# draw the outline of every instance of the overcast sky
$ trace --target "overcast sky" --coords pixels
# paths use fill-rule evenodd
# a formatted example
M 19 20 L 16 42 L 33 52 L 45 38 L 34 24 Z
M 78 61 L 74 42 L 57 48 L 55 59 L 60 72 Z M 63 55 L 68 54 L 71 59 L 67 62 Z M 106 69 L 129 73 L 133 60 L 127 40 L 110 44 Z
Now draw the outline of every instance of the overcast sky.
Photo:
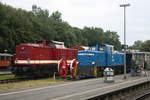
M 119 4 L 125 3 L 129 3 L 132 5 L 131 6 L 127 8 L 127 43 L 128 45 L 132 45 L 136 40 L 142 40 L 142 41 L 150 39 L 150 0 L 0 0 L 1 1 L 16 8 L 20 8 L 28 10 L 32 10 L 32 5 L 35 4 L 38 6 L 42 7 L 44 9 L 48 9 L 51 15 L 52 12 L 59 10 L 58 11 L 62 13 L 62 19 L 66 21 L 73 26 L 77 27 L 82 28 L 85 26 L 91 27 L 91 26 L 104 28 L 105 32 L 107 30 L 116 31 L 120 37 L 121 42 L 123 43 L 123 8 L 119 8 Z

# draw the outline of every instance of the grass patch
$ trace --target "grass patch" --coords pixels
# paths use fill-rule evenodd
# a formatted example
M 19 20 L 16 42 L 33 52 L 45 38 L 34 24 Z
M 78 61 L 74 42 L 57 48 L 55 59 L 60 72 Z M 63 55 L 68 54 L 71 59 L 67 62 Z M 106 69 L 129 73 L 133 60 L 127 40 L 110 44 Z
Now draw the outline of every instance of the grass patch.
M 0 85 L 0 91 L 9 89 L 18 88 L 24 88 L 36 86 L 48 85 L 60 83 L 66 82 L 64 80 L 60 79 L 55 79 L 55 80 L 52 78 L 47 78 L 45 79 L 34 80 L 19 82 L 15 83 L 1 84 Z
M 0 80 L 4 80 L 11 79 L 17 78 L 13 75 L 0 75 Z

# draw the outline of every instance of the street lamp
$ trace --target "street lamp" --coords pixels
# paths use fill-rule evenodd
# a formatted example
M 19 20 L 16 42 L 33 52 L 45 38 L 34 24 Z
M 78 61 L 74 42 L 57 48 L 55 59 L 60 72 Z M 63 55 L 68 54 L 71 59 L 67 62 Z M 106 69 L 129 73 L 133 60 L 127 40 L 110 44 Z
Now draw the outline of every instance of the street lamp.
M 129 4 L 122 4 L 119 6 L 124 8 L 124 79 L 126 79 L 127 78 L 126 73 L 126 7 L 129 7 L 131 5 Z

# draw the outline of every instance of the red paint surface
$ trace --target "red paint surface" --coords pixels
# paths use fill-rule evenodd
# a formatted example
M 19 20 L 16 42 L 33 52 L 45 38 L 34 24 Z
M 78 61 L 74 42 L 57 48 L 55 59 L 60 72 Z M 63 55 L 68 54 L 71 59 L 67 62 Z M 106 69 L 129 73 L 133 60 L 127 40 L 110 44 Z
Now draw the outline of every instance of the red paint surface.
M 52 48 L 48 46 L 47 42 L 42 42 L 44 43 L 36 44 L 31 44 L 27 43 L 21 44 L 17 46 L 16 47 L 16 53 L 15 60 L 40 60 L 38 61 L 43 60 L 60 60 L 61 58 L 65 58 L 67 60 L 72 60 L 76 58 L 77 51 L 76 49 L 62 48 Z M 42 64 L 41 62 L 40 65 Z M 44 64 L 46 64 L 45 62 Z M 47 64 L 49 64 L 48 62 Z M 37 66 L 37 63 L 36 64 Z

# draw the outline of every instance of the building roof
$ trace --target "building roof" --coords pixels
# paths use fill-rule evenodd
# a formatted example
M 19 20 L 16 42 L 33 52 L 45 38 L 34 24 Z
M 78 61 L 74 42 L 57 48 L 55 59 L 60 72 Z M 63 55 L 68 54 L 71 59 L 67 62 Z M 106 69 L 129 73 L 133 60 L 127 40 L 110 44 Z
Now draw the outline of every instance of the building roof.
M 0 56 L 13 56 L 13 55 L 5 53 L 0 53 Z

